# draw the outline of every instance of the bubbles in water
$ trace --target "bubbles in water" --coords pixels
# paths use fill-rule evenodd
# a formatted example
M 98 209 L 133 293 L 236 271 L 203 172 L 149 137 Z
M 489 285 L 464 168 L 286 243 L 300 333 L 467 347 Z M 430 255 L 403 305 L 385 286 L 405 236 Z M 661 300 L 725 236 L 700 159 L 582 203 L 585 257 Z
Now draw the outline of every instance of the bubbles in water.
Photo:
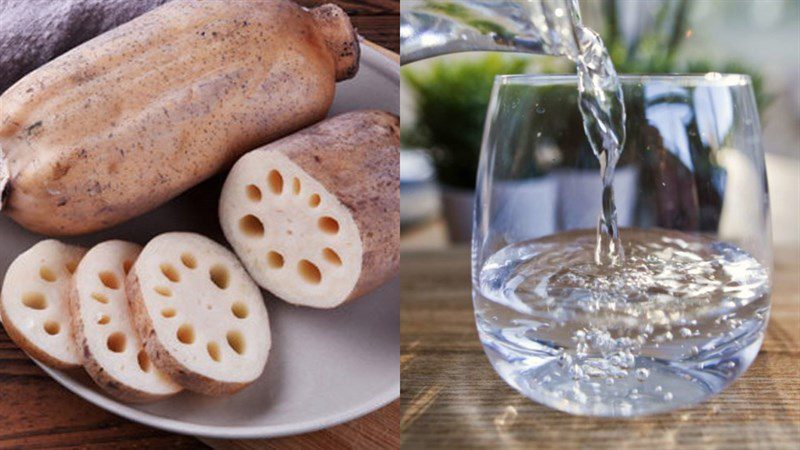
M 616 416 L 656 410 L 662 402 L 674 402 L 674 392 L 681 392 L 679 404 L 691 404 L 707 395 L 708 390 L 720 390 L 743 371 L 755 353 L 750 349 L 759 342 L 764 322 L 769 290 L 767 271 L 754 258 L 736 247 L 699 236 L 662 230 L 622 230 L 628 258 L 622 266 L 599 266 L 593 263 L 593 231 L 585 230 L 564 233 L 506 247 L 487 259 L 480 274 L 475 304 L 481 338 L 499 373 L 520 391 L 551 406 L 595 414 L 601 410 Z M 732 309 L 727 308 L 727 297 L 744 298 Z M 692 366 L 691 373 L 675 368 Z M 587 403 L 578 404 L 576 399 L 585 397 Z M 722 351 L 728 360 L 718 361 Z M 732 360 L 744 362 L 730 366 Z M 558 403 L 546 399 L 559 397 Z M 493 322 L 482 318 L 497 317 Z
M 577 365 L 571 365 L 569 368 L 569 372 L 572 379 L 575 380 L 581 380 L 585 378 L 586 376 L 581 366 Z
M 664 333 L 659 335 L 654 338 L 655 342 L 660 343 L 671 341 L 673 340 L 673 336 L 671 332 L 669 331 L 665 331 Z

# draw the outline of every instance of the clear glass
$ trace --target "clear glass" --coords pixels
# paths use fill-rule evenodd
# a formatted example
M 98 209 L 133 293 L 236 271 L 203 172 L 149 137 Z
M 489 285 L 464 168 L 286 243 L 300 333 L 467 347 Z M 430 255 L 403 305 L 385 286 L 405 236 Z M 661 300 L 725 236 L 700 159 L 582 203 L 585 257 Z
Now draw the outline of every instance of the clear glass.
M 478 331 L 488 358 L 502 378 L 521 393 L 538 402 L 569 413 L 602 416 L 636 416 L 690 406 L 722 390 L 749 367 L 761 346 L 768 317 L 772 259 L 768 196 L 758 117 L 749 77 L 739 75 L 708 75 L 620 76 L 625 98 L 627 138 L 613 181 L 625 263 L 615 266 L 598 265 L 593 257 L 602 190 L 598 162 L 582 130 L 576 76 L 503 76 L 496 78 L 486 122 L 477 185 L 472 251 L 473 300 Z

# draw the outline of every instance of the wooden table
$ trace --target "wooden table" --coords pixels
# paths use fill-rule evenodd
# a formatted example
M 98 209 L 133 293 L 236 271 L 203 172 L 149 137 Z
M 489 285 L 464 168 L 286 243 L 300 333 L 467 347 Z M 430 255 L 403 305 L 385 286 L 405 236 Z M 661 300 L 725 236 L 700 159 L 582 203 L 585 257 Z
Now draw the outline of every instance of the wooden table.
M 0 448 L 21 447 L 35 448 L 78 447 L 123 449 L 128 448 L 215 448 L 279 448 L 283 449 L 350 448 L 376 449 L 399 447 L 399 400 L 363 418 L 335 427 L 306 435 L 270 440 L 225 441 L 221 440 L 206 440 L 202 442 L 190 436 L 182 436 L 139 425 L 116 416 L 88 403 L 61 387 L 30 361 L 10 340 L 0 327 Z M 313 6 L 330 2 L 337 3 L 347 11 L 360 34 L 375 43 L 396 52 L 399 51 L 399 0 L 298 0 L 304 6 Z
M 761 352 L 749 370 L 727 390 L 695 408 L 631 420 L 595 419 L 568 415 L 534 403 L 510 388 L 495 373 L 484 355 L 476 333 L 472 310 L 468 250 L 464 248 L 429 252 L 403 253 L 401 285 L 401 445 L 405 448 L 495 448 L 508 447 L 544 449 L 800 449 L 800 247 L 777 249 L 771 319 Z

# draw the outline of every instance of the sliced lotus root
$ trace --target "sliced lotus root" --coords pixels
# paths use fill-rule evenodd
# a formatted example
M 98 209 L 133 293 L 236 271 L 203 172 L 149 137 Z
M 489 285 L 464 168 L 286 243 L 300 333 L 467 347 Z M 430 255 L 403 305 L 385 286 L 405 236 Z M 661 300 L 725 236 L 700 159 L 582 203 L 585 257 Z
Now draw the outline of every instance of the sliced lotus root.
M 15 343 L 32 357 L 51 367 L 62 369 L 78 367 L 81 363 L 81 357 L 74 340 L 70 324 L 69 295 L 70 280 L 74 271 L 86 251 L 84 248 L 67 245 L 55 240 L 45 240 L 38 243 L 17 257 L 8 268 L 0 295 L 0 315 L 7 333 Z
M 397 273 L 399 265 L 399 122 L 396 116 L 378 111 L 360 111 L 337 116 L 276 142 L 246 154 L 233 167 L 223 187 L 220 203 L 220 220 L 225 236 L 257 283 L 277 296 L 290 303 L 321 308 L 331 308 L 371 291 Z
M 78 348 L 82 351 L 85 369 L 98 385 L 112 395 L 125 401 L 136 402 L 154 401 L 179 392 L 182 388 L 153 365 L 133 327 L 133 321 L 124 286 L 126 274 L 131 268 L 141 250 L 140 246 L 127 242 L 115 240 L 98 244 L 86 253 L 74 274 L 70 299 L 73 329 Z
M 235 392 L 258 378 L 264 370 L 270 347 L 270 328 L 266 309 L 261 292 L 234 255 L 216 242 L 195 233 L 165 233 L 151 240 L 142 251 L 128 275 L 126 287 L 133 314 L 135 327 L 143 339 L 146 352 L 153 364 L 187 389 L 211 395 L 217 395 Z

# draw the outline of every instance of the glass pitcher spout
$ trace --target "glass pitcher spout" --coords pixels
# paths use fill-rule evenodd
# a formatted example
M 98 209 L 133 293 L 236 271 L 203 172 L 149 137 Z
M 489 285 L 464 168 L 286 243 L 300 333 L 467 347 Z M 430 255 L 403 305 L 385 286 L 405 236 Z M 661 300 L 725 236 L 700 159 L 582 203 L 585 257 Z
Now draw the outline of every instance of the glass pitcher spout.
M 401 2 L 400 38 L 401 42 L 401 65 L 439 55 L 468 51 L 504 51 L 559 56 L 578 46 L 573 26 L 575 19 L 579 20 L 577 0 L 410 0 Z

